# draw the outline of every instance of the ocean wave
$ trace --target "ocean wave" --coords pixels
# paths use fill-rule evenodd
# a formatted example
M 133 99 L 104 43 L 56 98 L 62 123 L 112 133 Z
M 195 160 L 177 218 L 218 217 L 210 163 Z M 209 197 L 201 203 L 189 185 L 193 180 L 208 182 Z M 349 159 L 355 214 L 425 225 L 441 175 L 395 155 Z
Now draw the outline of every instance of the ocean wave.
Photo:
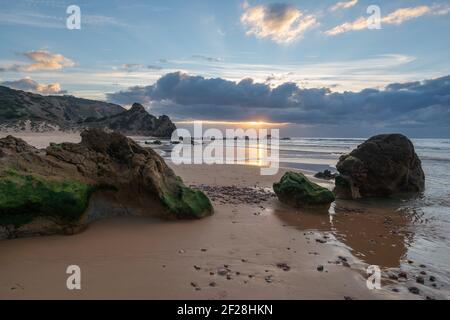
M 450 162 L 450 158 L 433 157 L 427 156 L 421 156 L 420 159 L 424 161 L 433 161 L 446 162 Z
M 424 146 L 416 146 L 417 151 L 425 151 L 429 150 L 438 151 L 450 151 L 450 148 L 448 147 L 440 147 Z

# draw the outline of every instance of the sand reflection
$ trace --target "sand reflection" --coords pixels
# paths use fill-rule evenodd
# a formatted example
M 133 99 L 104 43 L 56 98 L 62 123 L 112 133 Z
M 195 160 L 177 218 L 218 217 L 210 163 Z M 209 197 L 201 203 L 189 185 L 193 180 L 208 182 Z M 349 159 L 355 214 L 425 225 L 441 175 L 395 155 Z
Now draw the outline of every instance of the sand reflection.
M 334 205 L 334 215 L 326 212 L 319 213 L 315 210 L 296 210 L 280 205 L 275 208 L 274 214 L 287 225 L 294 226 L 301 230 L 315 230 L 323 232 L 330 232 L 339 241 L 349 247 L 353 254 L 366 263 L 380 266 L 384 268 L 395 268 L 400 267 L 402 260 L 406 257 L 408 245 L 412 240 L 413 235 L 409 227 L 409 220 L 408 216 L 397 210 L 391 205 L 373 207 L 370 203 L 338 200 Z

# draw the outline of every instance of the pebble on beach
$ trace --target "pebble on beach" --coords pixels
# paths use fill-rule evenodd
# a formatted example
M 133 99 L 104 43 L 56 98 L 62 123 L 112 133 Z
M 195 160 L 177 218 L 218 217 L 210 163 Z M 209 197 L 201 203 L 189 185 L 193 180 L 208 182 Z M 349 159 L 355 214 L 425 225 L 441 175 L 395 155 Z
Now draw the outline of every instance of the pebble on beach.
M 417 295 L 421 294 L 420 293 L 420 290 L 416 287 L 409 287 L 408 289 L 410 293 Z

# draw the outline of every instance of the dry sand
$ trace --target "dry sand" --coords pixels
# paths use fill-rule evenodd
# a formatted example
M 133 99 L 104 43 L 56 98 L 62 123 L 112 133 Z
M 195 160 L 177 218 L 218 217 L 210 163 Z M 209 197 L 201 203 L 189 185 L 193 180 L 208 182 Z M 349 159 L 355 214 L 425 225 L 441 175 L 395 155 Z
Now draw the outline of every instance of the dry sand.
M 40 133 L 36 133 L 30 132 L 23 131 L 19 132 L 10 133 L 0 132 L 0 138 L 7 137 L 5 136 L 12 135 L 15 137 L 20 138 L 24 140 L 28 143 L 38 148 L 45 148 L 51 144 L 49 143 L 60 143 L 67 142 L 78 143 L 81 141 L 81 137 L 79 133 L 56 132 Z
M 118 217 L 108 218 L 92 223 L 85 232 L 72 236 L 57 236 L 0 241 L 0 299 L 39 299 L 58 298 L 63 299 L 90 298 L 120 299 L 345 299 L 381 299 L 414 298 L 405 288 L 400 288 L 402 293 L 393 294 L 387 286 L 382 290 L 367 290 L 363 263 L 353 256 L 347 246 L 327 232 L 332 221 L 327 213 L 300 213 L 281 205 L 268 191 L 274 181 L 281 177 L 283 170 L 276 176 L 259 176 L 259 167 L 241 166 L 229 166 L 186 165 L 173 167 L 175 171 L 183 178 L 186 184 L 206 188 L 213 201 L 215 212 L 214 216 L 198 221 L 163 221 L 154 216 L 158 214 L 154 208 L 148 207 L 148 216 L 138 217 Z M 81 266 L 82 275 L 82 291 L 69 291 L 66 287 L 66 267 L 73 264 Z M 42 146 L 46 141 L 57 142 L 54 138 L 32 137 L 30 142 Z M 350 265 L 345 266 L 339 256 L 345 257 Z M 253 194 L 246 188 L 257 186 Z M 317 271 L 320 264 L 324 267 L 323 271 Z

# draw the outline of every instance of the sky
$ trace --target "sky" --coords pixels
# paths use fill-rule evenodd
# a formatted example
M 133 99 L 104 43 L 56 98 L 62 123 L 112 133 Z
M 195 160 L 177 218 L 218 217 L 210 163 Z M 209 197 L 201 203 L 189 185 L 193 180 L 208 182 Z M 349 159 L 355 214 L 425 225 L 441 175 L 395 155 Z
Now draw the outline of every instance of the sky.
M 43 94 L 65 94 L 117 103 L 126 106 L 139 101 L 154 115 L 166 114 L 180 123 L 192 120 L 241 121 L 261 121 L 283 123 L 285 132 L 294 135 L 317 136 L 348 136 L 363 137 L 382 132 L 402 132 L 414 137 L 450 137 L 450 0 L 376 0 L 324 0 L 261 1 L 253 0 L 164 0 L 101 1 L 97 0 L 0 0 L 0 85 Z M 66 13 L 70 5 L 77 5 L 81 11 L 80 29 L 68 29 L 66 23 L 72 12 Z

